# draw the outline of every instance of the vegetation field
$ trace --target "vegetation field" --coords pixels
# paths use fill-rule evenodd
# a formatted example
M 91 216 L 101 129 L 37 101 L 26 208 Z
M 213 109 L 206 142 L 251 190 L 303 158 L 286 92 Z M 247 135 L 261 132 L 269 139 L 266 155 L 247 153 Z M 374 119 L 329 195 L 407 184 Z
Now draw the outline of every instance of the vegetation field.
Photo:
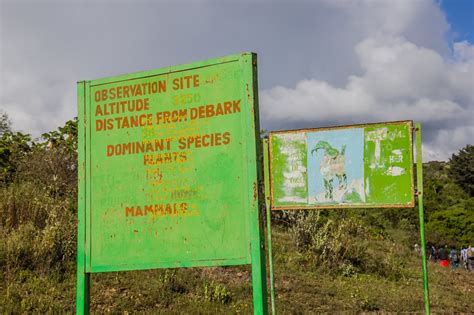
M 419 241 L 418 209 L 361 209 L 357 210 L 274 212 L 272 217 L 276 299 L 277 312 L 285 314 L 360 312 L 387 312 L 420 313 L 424 311 L 420 256 L 414 252 L 413 245 Z M 0 121 L 0 313 L 73 313 L 75 309 L 75 274 L 77 215 L 77 196 L 76 121 L 71 121 L 54 131 L 45 134 L 39 139 L 11 130 L 7 116 L 2 114 Z M 211 313 L 252 313 L 251 275 L 249 266 L 155 270 L 92 274 L 91 308 L 94 313 L 139 313 L 188 314 Z M 446 162 L 432 162 L 424 164 L 427 239 L 429 245 L 459 248 L 474 242 L 474 199 L 473 194 L 474 146 L 468 145 Z M 442 267 L 430 262 L 428 268 L 432 311 L 436 313 L 473 313 L 474 273 Z
M 278 313 L 287 314 L 316 313 L 350 311 L 371 311 L 423 313 L 423 298 L 420 257 L 406 250 L 400 250 L 405 262 L 397 277 L 383 276 L 371 273 L 348 272 L 334 275 L 320 267 L 315 266 L 311 259 L 297 250 L 290 232 L 282 228 L 276 228 L 273 236 L 275 268 L 276 306 Z M 250 268 L 243 266 L 184 269 L 175 269 L 92 274 L 91 310 L 97 313 L 173 313 L 177 314 L 218 313 L 252 313 L 251 281 Z M 30 270 L 11 270 L 3 273 L 0 301 L 0 313 L 44 312 L 63 313 L 74 313 L 75 281 L 73 265 L 69 271 L 62 275 L 57 273 L 47 274 Z M 471 313 L 474 293 L 474 274 L 461 269 L 454 270 L 429 263 L 430 294 L 432 311 L 438 313 Z M 390 241 L 374 241 L 371 246 L 384 248 L 392 246 Z M 380 259 L 386 259 L 382 253 Z

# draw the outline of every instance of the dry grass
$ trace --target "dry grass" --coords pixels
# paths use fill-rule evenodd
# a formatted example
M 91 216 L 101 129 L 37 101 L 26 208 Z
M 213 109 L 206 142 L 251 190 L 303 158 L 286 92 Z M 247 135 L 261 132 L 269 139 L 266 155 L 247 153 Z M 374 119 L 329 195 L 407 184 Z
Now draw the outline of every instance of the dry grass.
M 407 262 L 403 278 L 390 280 L 373 274 L 332 275 L 311 265 L 311 260 L 298 252 L 293 244 L 291 235 L 284 230 L 276 228 L 273 236 L 276 288 L 276 304 L 279 314 L 337 313 L 346 311 L 365 312 L 386 312 L 423 313 L 423 296 L 420 265 L 418 257 L 412 256 Z M 162 313 L 171 314 L 252 313 L 251 275 L 249 266 L 239 267 L 224 267 L 143 271 L 97 274 L 92 275 L 92 287 L 91 304 L 92 310 L 98 313 Z M 19 312 L 74 312 L 75 295 L 74 273 L 71 269 L 64 279 L 51 275 L 40 275 L 33 271 L 17 270 L 4 271 L 3 276 L 5 281 L 0 288 L 0 313 Z M 433 313 L 469 313 L 474 293 L 474 275 L 462 270 L 453 271 L 430 263 L 429 268 L 431 306 Z M 205 286 L 220 293 L 212 299 L 205 292 Z

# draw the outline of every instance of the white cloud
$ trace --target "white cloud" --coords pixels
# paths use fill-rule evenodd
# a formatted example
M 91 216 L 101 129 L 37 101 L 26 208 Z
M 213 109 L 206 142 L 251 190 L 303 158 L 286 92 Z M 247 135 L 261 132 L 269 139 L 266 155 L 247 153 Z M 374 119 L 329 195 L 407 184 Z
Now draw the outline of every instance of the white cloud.
M 405 31 L 410 24 L 417 18 L 419 11 L 426 7 L 426 2 L 422 1 L 398 0 L 400 1 L 372 0 L 323 0 L 327 5 L 335 7 L 345 11 L 350 15 L 358 20 L 358 24 L 363 25 L 366 31 L 373 32 L 378 32 L 395 34 L 399 34 Z
M 444 37 L 449 28 L 448 24 L 443 13 L 435 2 L 430 0 L 399 0 L 395 1 L 385 0 L 322 0 L 326 5 L 337 8 L 352 20 L 354 20 L 354 26 L 362 28 L 365 36 L 402 36 L 413 42 L 423 46 L 437 51 L 446 53 L 448 47 Z
M 342 124 L 409 119 L 422 122 L 426 127 L 424 141 L 424 160 L 446 159 L 454 152 L 473 141 L 474 103 L 474 46 L 466 41 L 453 44 L 452 53 L 445 55 L 444 49 L 436 49 L 436 45 L 426 47 L 409 39 L 417 36 L 410 36 L 408 30 L 416 24 L 419 16 L 426 7 L 426 1 L 386 1 L 370 0 L 350 1 L 340 0 L 327 3 L 363 20 L 367 31 L 366 37 L 354 45 L 352 50 L 362 71 L 348 75 L 344 86 L 337 86 L 322 79 L 306 79 L 299 82 L 293 87 L 280 86 L 265 90 L 261 94 L 262 117 L 268 122 L 280 121 L 283 125 L 288 126 L 297 123 L 309 127 L 324 126 L 328 121 L 332 124 Z M 431 23 L 437 32 L 443 30 L 446 24 L 443 15 L 438 12 Z
M 465 71 L 467 66 L 473 59 L 459 59 L 446 62 L 437 52 L 422 47 L 418 47 L 402 38 L 384 38 L 380 39 L 368 38 L 354 47 L 364 73 L 359 76 L 349 76 L 345 87 L 337 88 L 321 80 L 304 80 L 298 83 L 295 88 L 276 87 L 262 92 L 261 99 L 263 114 L 269 120 L 285 120 L 289 119 L 316 122 L 323 122 L 329 120 L 346 121 L 355 119 L 380 120 L 414 119 L 424 122 L 447 122 L 459 120 L 467 122 L 473 113 L 472 103 L 459 103 L 460 99 L 469 101 L 473 99 L 472 80 L 473 71 Z
M 458 136 L 458 145 L 441 144 L 449 138 L 440 134 L 468 133 L 467 126 L 472 126 L 473 102 L 474 47 L 468 42 L 455 43 L 451 48 L 446 35 L 449 25 L 437 4 L 431 0 L 350 0 L 226 2 L 202 1 L 179 2 L 127 1 L 44 1 L 40 4 L 24 1 L 0 1 L 0 108 L 10 115 L 14 128 L 38 135 L 43 132 L 51 130 L 76 115 L 75 81 L 169 66 L 244 51 L 256 51 L 259 56 L 259 78 L 262 127 L 268 129 L 282 129 L 398 119 L 415 119 L 423 122 L 426 147 L 442 148 L 449 151 L 433 150 L 433 155 L 443 159 L 471 138 Z
M 365 74 L 361 77 L 350 77 L 350 87 L 359 88 L 364 90 L 375 97 L 378 101 L 400 99 L 416 99 L 429 96 L 432 97 L 436 94 L 445 93 L 445 89 L 438 90 L 439 87 L 444 87 L 447 82 L 444 74 L 445 68 L 443 59 L 439 54 L 432 50 L 418 47 L 402 38 L 383 37 L 378 39 L 370 38 L 363 41 L 356 46 L 355 50 Z
M 436 136 L 434 140 L 430 142 L 423 145 L 423 160 L 439 160 L 441 159 L 446 160 L 450 158 L 451 154 L 457 151 L 468 143 L 473 143 L 474 135 L 474 126 L 464 126 L 460 127 L 456 127 L 453 129 L 444 129 L 439 131 Z

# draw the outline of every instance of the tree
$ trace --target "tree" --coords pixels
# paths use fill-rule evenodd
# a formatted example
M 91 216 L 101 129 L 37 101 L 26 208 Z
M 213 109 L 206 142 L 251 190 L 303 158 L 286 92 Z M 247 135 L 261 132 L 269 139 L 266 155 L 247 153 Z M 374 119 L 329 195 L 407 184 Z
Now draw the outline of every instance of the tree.
M 19 181 L 29 182 L 45 189 L 52 195 L 56 195 L 75 194 L 77 187 L 77 119 L 66 121 L 64 126 L 60 127 L 56 130 L 41 134 L 41 138 L 33 145 L 30 153 L 27 158 L 22 160 L 19 164 L 16 179 Z
M 439 245 L 446 243 L 449 245 L 462 246 L 468 245 L 474 237 L 474 212 L 470 209 L 461 209 L 453 209 L 435 212 L 432 216 L 427 224 L 427 231 L 430 240 Z
M 77 125 L 78 121 L 76 116 L 74 119 L 66 122 L 64 126 L 58 128 L 57 130 L 41 134 L 44 140 L 43 144 L 51 148 L 60 148 L 70 153 L 75 153 L 77 150 L 77 135 L 78 137 L 77 129 Z
M 0 116 L 0 182 L 8 183 L 8 182 L 12 181 L 12 177 L 18 167 L 18 163 L 31 149 L 31 136 L 20 132 L 13 132 L 11 129 L 11 124 L 7 114 L 1 111 Z
M 467 193 L 471 196 L 474 196 L 474 146 L 469 144 L 460 150 L 457 154 L 453 154 L 449 162 L 450 166 L 449 174 L 454 181 Z
M 11 131 L 11 124 L 8 115 L 4 112 L 0 112 L 0 137 L 2 137 L 4 133 Z

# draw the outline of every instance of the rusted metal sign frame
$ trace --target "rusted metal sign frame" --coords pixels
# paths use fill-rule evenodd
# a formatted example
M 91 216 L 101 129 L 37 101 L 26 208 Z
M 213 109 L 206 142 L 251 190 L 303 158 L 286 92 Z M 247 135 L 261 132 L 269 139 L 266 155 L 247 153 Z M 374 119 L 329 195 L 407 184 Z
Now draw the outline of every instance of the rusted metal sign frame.
M 107 78 L 90 81 L 81 81 L 77 83 L 78 111 L 78 227 L 77 262 L 76 312 L 80 314 L 89 313 L 90 274 L 96 272 L 108 272 L 113 271 L 181 267 L 213 266 L 252 264 L 252 271 L 253 303 L 255 314 L 265 314 L 267 310 L 266 278 L 263 229 L 260 225 L 260 208 L 264 203 L 264 196 L 258 192 L 258 183 L 263 181 L 263 170 L 261 166 L 262 149 L 259 137 L 259 130 L 257 68 L 257 58 L 255 53 L 243 53 L 196 63 L 125 75 L 119 77 Z M 91 85 L 107 84 L 119 80 L 131 80 L 151 76 L 200 68 L 221 63 L 235 62 L 236 60 L 248 65 L 242 69 L 246 94 L 246 101 L 253 114 L 253 118 L 242 118 L 242 130 L 248 135 L 247 139 L 253 139 L 246 142 L 244 146 L 247 151 L 247 174 L 242 175 L 246 176 L 249 195 L 246 202 L 248 206 L 249 238 L 250 242 L 249 249 L 251 258 L 189 261 L 149 264 L 122 267 L 116 266 L 93 268 L 91 261 L 91 214 L 91 189 L 90 180 L 92 175 L 91 168 L 91 129 Z
M 410 172 L 412 197 L 410 203 L 404 204 L 373 204 L 347 205 L 341 204 L 333 205 L 329 204 L 325 205 L 313 205 L 315 206 L 304 205 L 288 206 L 290 205 L 276 206 L 274 200 L 274 182 L 272 168 L 272 163 L 273 159 L 272 154 L 272 136 L 279 134 L 285 134 L 320 131 L 333 130 L 339 130 L 357 128 L 370 127 L 378 125 L 384 125 L 407 124 L 412 131 L 413 127 L 413 121 L 409 120 L 404 120 L 402 121 L 397 121 L 383 122 L 360 124 L 340 126 L 335 126 L 316 128 L 307 128 L 290 130 L 274 131 L 270 132 L 268 137 L 269 149 L 269 158 L 270 162 L 269 164 L 270 184 L 271 206 L 271 210 L 300 210 L 323 209 L 336 209 L 359 208 L 412 208 L 415 206 L 414 187 L 414 173 L 412 169 Z M 410 165 L 413 165 L 414 158 L 413 157 L 413 135 L 411 131 L 409 135 L 410 135 L 409 139 L 410 143 L 409 150 Z

